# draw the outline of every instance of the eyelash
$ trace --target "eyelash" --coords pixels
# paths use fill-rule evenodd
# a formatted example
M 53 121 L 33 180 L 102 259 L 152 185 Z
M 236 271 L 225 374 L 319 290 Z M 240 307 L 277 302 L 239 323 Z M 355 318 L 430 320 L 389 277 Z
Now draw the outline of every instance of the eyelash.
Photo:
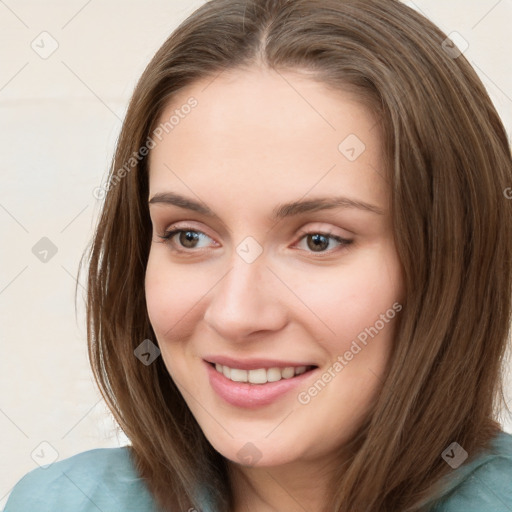
M 318 255 L 331 254 L 336 251 L 347 247 L 353 243 L 353 240 L 346 239 L 327 232 L 318 231 L 312 230 L 314 231 L 302 231 L 300 234 L 299 242 L 308 236 L 315 235 L 319 235 L 331 240 L 338 241 L 339 245 L 336 249 L 332 249 L 325 251 L 305 251 L 310 253 L 313 255 Z M 171 244 L 175 235 L 185 232 L 197 233 L 211 238 L 203 232 L 196 229 L 189 228 L 183 227 L 185 228 L 178 228 L 165 231 L 163 235 L 157 235 L 161 239 L 160 243 Z M 200 251 L 202 249 L 173 248 L 174 251 L 181 253 L 188 253 Z

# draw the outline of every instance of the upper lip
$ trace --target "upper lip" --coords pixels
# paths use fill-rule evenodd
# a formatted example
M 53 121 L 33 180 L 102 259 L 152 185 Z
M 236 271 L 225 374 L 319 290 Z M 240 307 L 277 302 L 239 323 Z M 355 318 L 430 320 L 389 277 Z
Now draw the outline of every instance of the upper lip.
M 309 366 L 317 366 L 308 362 L 299 362 L 287 361 L 263 358 L 253 358 L 241 360 L 226 356 L 212 356 L 203 358 L 209 363 L 218 364 L 232 368 L 247 370 L 251 370 L 265 368 L 277 368 Z

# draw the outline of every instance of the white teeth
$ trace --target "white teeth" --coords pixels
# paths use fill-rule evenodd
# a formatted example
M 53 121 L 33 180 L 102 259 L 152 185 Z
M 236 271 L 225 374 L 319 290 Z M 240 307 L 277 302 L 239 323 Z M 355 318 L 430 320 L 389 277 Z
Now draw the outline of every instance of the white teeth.
M 282 377 L 286 379 L 291 378 L 295 375 L 295 369 L 292 367 L 287 367 L 282 370 Z
M 247 370 L 235 369 L 231 369 L 230 379 L 236 382 L 247 382 L 248 380 L 248 372 Z
M 299 375 L 305 373 L 306 369 L 306 366 L 302 366 L 295 369 L 295 375 Z
M 282 376 L 281 370 L 278 368 L 269 368 L 267 371 L 267 381 L 270 382 L 275 382 L 281 380 Z
M 257 384 L 263 384 L 267 382 L 267 374 L 265 369 L 258 369 L 254 370 L 249 370 L 248 373 L 248 380 L 250 383 Z
M 215 367 L 218 372 L 223 374 L 227 378 L 235 382 L 248 382 L 252 384 L 264 384 L 268 382 L 276 382 L 283 379 L 288 379 L 302 374 L 306 372 L 307 368 L 306 366 L 280 368 L 276 367 L 265 369 L 263 368 L 251 370 L 246 370 L 228 367 L 217 363 Z

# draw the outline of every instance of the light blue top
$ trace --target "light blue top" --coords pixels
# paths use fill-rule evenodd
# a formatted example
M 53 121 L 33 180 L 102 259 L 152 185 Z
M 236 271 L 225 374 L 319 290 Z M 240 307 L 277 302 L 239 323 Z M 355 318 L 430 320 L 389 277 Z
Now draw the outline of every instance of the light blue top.
M 83 452 L 44 468 L 38 468 L 25 475 L 15 486 L 7 502 L 5 512 L 159 512 L 157 507 L 144 482 L 136 473 L 127 448 L 97 449 Z M 438 500 L 430 512 L 512 512 L 512 434 L 500 433 L 493 441 L 491 449 L 471 462 L 454 469 L 442 499 Z M 213 512 L 204 507 L 203 512 Z

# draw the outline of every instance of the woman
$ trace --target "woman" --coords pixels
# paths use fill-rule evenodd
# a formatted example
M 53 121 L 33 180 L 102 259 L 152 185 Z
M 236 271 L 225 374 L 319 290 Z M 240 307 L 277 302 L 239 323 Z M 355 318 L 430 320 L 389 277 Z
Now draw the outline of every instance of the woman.
M 5 511 L 45 510 L 364 511 L 473 511 L 512 509 L 512 438 L 498 427 L 501 370 L 511 322 L 512 203 L 504 192 L 512 184 L 512 162 L 505 130 L 478 76 L 441 31 L 417 13 L 394 0 L 233 0 L 212 0 L 192 14 L 163 45 L 144 72 L 133 95 L 119 139 L 102 212 L 89 257 L 88 332 L 91 365 L 103 395 L 132 444 L 130 448 L 89 451 L 28 474 L 14 489 Z

